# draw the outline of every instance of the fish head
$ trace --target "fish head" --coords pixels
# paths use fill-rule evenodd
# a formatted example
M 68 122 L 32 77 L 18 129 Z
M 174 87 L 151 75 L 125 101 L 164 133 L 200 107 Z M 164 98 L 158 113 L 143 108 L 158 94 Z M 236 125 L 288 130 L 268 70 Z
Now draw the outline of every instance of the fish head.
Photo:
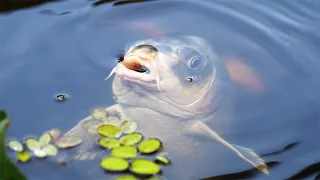
M 223 68 L 219 59 L 207 41 L 201 37 L 193 36 L 184 36 L 169 36 L 140 40 L 130 45 L 127 49 L 124 56 L 113 70 L 111 74 L 115 74 L 113 85 L 113 91 L 117 102 L 124 105 L 148 108 L 164 114 L 173 116 L 177 118 L 195 118 L 195 116 L 203 116 L 213 111 L 213 107 L 217 105 L 217 96 L 221 96 L 222 83 L 218 83 L 225 78 L 223 73 L 218 74 Z

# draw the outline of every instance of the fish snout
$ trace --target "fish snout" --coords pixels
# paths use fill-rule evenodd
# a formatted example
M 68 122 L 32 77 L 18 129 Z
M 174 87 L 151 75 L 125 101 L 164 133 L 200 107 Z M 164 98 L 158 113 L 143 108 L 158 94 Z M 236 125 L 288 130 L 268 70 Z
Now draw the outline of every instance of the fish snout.
M 149 68 L 151 68 L 151 61 L 154 61 L 156 58 L 158 54 L 158 50 L 153 46 L 149 45 L 138 45 L 140 46 L 135 46 L 123 59 L 119 60 L 119 64 L 120 63 L 127 67 L 128 69 L 133 70 L 139 72 L 146 72 L 150 70 Z

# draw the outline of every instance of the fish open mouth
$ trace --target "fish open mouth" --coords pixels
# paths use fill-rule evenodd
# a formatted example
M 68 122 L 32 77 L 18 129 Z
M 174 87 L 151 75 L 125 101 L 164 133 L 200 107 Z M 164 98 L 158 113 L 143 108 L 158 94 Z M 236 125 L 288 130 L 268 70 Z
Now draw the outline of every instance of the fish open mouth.
M 147 68 L 146 63 L 142 62 L 145 60 L 143 60 L 139 57 L 135 57 L 131 58 L 130 57 L 124 60 L 119 62 L 120 63 L 127 67 L 130 70 L 137 71 L 135 72 L 142 73 L 146 73 L 146 74 L 150 73 L 150 70 Z
M 118 65 L 114 68 L 106 79 L 107 79 L 114 73 L 121 78 L 131 81 L 140 82 L 148 82 L 157 81 L 158 83 L 158 75 L 156 70 L 154 61 L 158 53 L 158 51 L 155 47 L 148 45 L 141 45 L 135 47 L 131 49 L 127 55 L 121 60 L 118 61 Z

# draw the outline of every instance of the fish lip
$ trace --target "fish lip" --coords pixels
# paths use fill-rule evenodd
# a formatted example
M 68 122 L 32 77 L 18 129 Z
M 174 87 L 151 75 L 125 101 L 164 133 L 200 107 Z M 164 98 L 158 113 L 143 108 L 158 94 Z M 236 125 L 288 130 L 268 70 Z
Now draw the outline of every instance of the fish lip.
M 150 61 L 141 58 L 137 56 L 131 55 L 129 56 L 124 58 L 124 60 L 119 63 L 116 68 L 115 73 L 117 76 L 123 79 L 140 83 L 142 82 L 147 83 L 154 83 L 155 80 L 156 82 L 156 78 L 154 77 L 155 71 L 155 69 L 150 62 Z M 130 69 L 126 66 L 123 64 L 127 61 L 130 61 L 132 58 L 141 65 L 146 67 L 149 71 L 149 74 L 144 73 L 140 72 Z

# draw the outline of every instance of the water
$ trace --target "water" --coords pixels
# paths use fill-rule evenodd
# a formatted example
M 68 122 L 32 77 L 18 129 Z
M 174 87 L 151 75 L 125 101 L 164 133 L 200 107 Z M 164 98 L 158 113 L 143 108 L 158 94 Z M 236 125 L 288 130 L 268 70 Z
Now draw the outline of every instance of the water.
M 320 102 L 319 89 L 320 65 L 319 56 L 320 36 L 318 32 L 320 15 L 317 11 L 320 7 L 320 3 L 311 0 L 297 1 L 242 1 L 238 0 L 166 1 L 153 1 L 113 6 L 113 2 L 95 3 L 97 1 L 71 0 L 44 4 L 0 15 L 0 83 L 0 107 L 7 111 L 12 121 L 8 136 L 22 139 L 27 135 L 39 135 L 46 130 L 58 127 L 65 132 L 86 116 L 96 107 L 107 107 L 113 104 L 111 88 L 111 81 L 103 81 L 114 66 L 128 43 L 148 37 L 177 33 L 192 34 L 208 39 L 227 67 L 234 83 L 237 85 L 235 106 L 233 114 L 238 120 L 228 125 L 228 131 L 216 130 L 230 142 L 252 148 L 268 162 L 271 162 L 270 176 L 266 176 L 254 170 L 247 164 L 224 148 L 213 150 L 219 157 L 210 164 L 204 165 L 197 178 L 245 178 L 268 179 L 303 178 L 313 179 L 319 174 L 320 148 L 318 141 Z M 18 165 L 32 179 L 86 179 L 91 178 L 100 179 L 108 177 L 102 174 L 97 161 L 76 164 L 74 168 L 61 168 L 44 161 L 32 161 L 33 165 Z M 66 102 L 55 102 L 55 96 L 60 93 L 70 94 Z M 170 168 L 165 168 L 163 175 L 170 180 Z M 42 163 L 48 167 L 40 172 L 34 171 L 38 166 L 43 168 Z M 83 169 L 91 171 L 83 174 Z M 47 172 L 55 174 L 48 177 Z

